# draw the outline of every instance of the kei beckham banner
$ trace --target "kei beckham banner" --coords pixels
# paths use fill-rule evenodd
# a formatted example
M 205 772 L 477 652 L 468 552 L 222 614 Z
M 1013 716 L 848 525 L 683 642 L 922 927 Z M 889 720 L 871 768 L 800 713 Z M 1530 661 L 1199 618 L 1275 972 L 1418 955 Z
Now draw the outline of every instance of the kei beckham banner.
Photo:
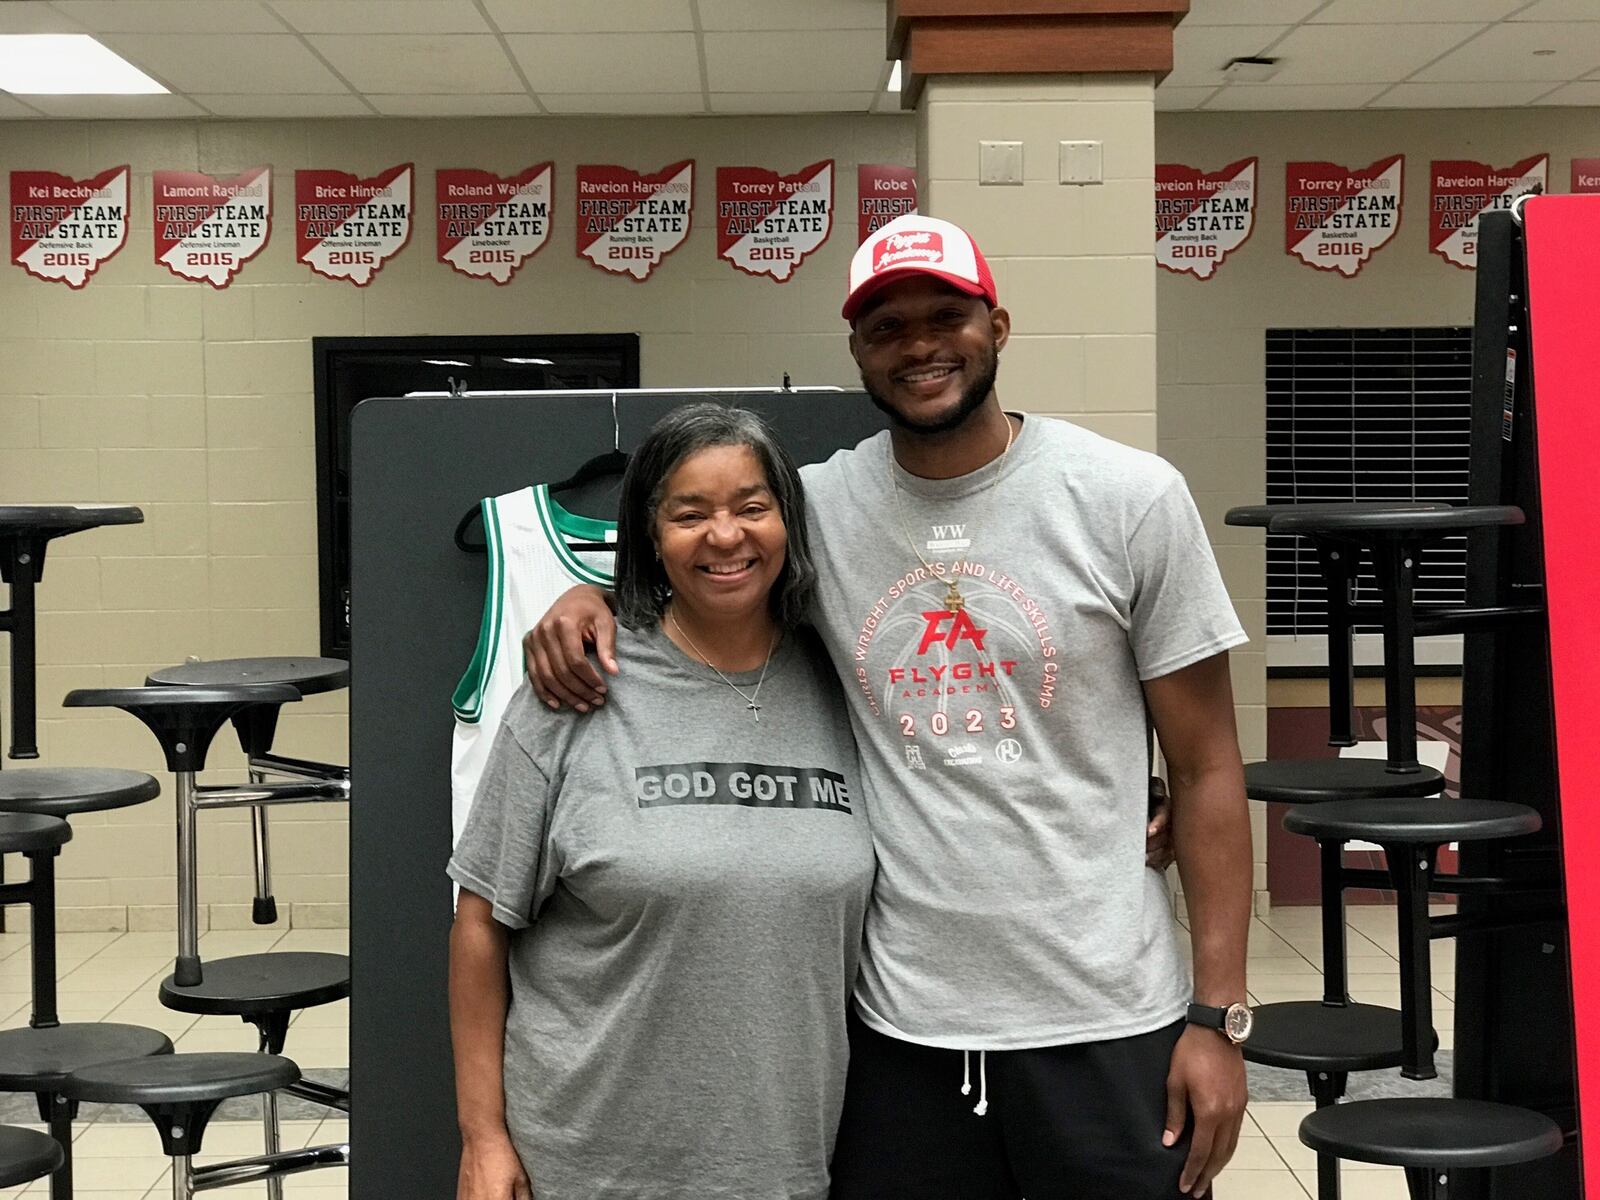
M 1253 231 L 1256 209 L 1258 158 L 1239 160 L 1211 173 L 1183 164 L 1157 164 L 1155 169 L 1156 203 L 1156 258 L 1158 265 L 1174 273 L 1190 274 L 1203 281 L 1210 279 L 1229 254 L 1247 241 Z
M 11 171 L 10 176 L 11 216 L 11 261 L 34 277 L 78 289 L 125 244 L 128 229 L 129 167 L 123 164 L 83 181 L 46 171 Z
M 1483 212 L 1509 208 L 1522 195 L 1547 188 L 1549 155 L 1540 153 L 1504 169 L 1477 162 L 1458 160 L 1434 160 L 1431 165 L 1431 193 L 1429 207 L 1429 249 L 1452 264 L 1470 270 L 1476 267 L 1478 216 Z
M 858 164 L 858 219 L 857 246 L 873 233 L 894 219 L 917 211 L 917 177 L 915 168 L 889 164 Z
M 581 165 L 576 168 L 576 253 L 599 269 L 643 283 L 662 261 L 687 239 L 692 224 L 694 160 L 683 160 L 648 175 L 615 165 Z
M 508 284 L 513 274 L 548 242 L 552 212 L 553 163 L 546 161 L 506 178 L 473 169 L 440 169 L 436 175 L 437 259 L 469 277 L 490 279 L 498 285 Z
M 257 166 L 227 179 L 196 172 L 160 171 L 153 172 L 154 236 L 154 261 L 181 279 L 204 282 L 218 289 L 226 288 L 240 268 L 264 248 L 270 236 L 272 200 L 270 166 Z
M 1392 239 L 1399 227 L 1403 209 L 1404 155 L 1393 155 L 1356 171 L 1328 162 L 1287 162 L 1285 207 L 1286 253 L 1317 269 L 1335 272 L 1347 278 L 1355 276 L 1377 251 Z
M 826 240 L 832 230 L 834 161 L 827 160 L 809 165 L 791 176 L 755 167 L 718 167 L 717 172 L 717 254 L 747 274 L 769 277 L 780 283 L 789 281 L 800 264 Z
M 366 287 L 385 263 L 408 243 L 412 229 L 414 164 L 399 164 L 369 179 L 333 170 L 297 170 L 295 176 L 297 259 L 325 277 Z

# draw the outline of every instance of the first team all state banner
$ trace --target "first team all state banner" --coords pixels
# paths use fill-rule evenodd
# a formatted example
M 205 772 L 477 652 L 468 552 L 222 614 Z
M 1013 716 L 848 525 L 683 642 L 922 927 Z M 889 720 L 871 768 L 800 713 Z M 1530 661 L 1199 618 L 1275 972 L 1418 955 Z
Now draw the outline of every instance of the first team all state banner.
M 496 285 L 506 285 L 520 268 L 548 242 L 553 204 L 553 162 L 547 161 L 529 167 L 507 178 L 473 169 L 440 169 L 436 176 L 437 260 L 468 276 L 492 280 Z
M 576 254 L 599 269 L 643 283 L 687 238 L 692 225 L 694 160 L 682 160 L 648 175 L 615 165 L 580 165 L 576 170 Z
M 1533 191 L 1547 189 L 1549 154 L 1538 154 L 1501 169 L 1479 162 L 1460 160 L 1434 160 L 1431 164 L 1431 191 L 1429 207 L 1429 250 L 1460 268 L 1475 269 L 1478 234 L 1478 217 L 1484 212 L 1511 208 L 1517 199 Z
M 894 219 L 917 211 L 918 182 L 915 168 L 892 164 L 864 164 L 858 164 L 858 210 L 857 245 Z
M 325 277 L 366 287 L 385 263 L 408 243 L 412 230 L 414 164 L 400 164 L 368 179 L 335 170 L 296 170 L 295 179 L 297 259 Z
M 746 274 L 768 277 L 780 283 L 788 282 L 804 260 L 827 240 L 832 228 L 834 197 L 834 160 L 826 160 L 809 165 L 791 176 L 757 167 L 718 167 L 716 174 L 718 255 Z
M 1328 162 L 1290 162 L 1286 164 L 1285 226 L 1287 253 L 1314 268 L 1352 278 L 1398 231 L 1403 209 L 1404 156 L 1396 154 L 1356 170 Z
M 224 179 L 197 172 L 157 170 L 153 173 L 154 261 L 181 279 L 206 283 L 218 289 L 226 288 L 240 269 L 266 246 L 270 236 L 272 207 L 270 166 L 258 166 Z
M 1255 222 L 1258 159 L 1254 157 L 1233 162 L 1213 173 L 1183 164 L 1156 164 L 1156 258 L 1158 265 L 1174 273 L 1189 274 L 1200 280 L 1210 280 L 1222 263 L 1250 237 Z
M 39 280 L 63 283 L 74 289 L 83 288 L 98 268 L 120 251 L 127 239 L 129 204 L 129 167 L 124 164 L 83 180 L 47 171 L 14 171 L 10 172 L 11 261 Z

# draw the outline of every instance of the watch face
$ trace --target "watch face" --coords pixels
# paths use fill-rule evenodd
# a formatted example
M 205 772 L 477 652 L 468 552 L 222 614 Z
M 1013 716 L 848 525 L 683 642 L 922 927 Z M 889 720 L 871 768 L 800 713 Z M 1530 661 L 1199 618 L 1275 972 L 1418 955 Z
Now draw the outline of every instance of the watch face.
M 1241 1043 L 1248 1039 L 1253 1026 L 1253 1012 L 1244 1004 L 1236 1003 L 1231 1005 L 1225 1010 L 1224 1023 L 1224 1034 L 1234 1043 Z

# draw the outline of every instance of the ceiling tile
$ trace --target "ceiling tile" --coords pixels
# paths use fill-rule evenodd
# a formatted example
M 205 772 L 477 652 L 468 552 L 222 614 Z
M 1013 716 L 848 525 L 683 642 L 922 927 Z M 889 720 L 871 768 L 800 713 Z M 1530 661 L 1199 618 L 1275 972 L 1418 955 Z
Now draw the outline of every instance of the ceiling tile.
M 1386 26 L 1382 36 L 1351 37 L 1349 30 L 1335 26 L 1304 25 L 1292 31 L 1271 53 L 1282 60 L 1275 84 L 1308 84 L 1398 81 L 1472 37 L 1483 26 L 1423 24 Z
M 58 11 L 40 0 L 10 0 L 0 4 L 0 34 L 76 33 L 86 31 L 82 23 Z
M 84 119 L 122 119 L 203 117 L 204 111 L 186 98 L 178 95 L 50 95 L 22 97 L 29 105 L 52 117 Z
M 677 92 L 699 91 L 701 82 L 694 36 L 689 33 L 582 34 L 508 35 L 506 41 L 527 76 L 534 93 L 561 92 L 593 94 L 598 83 L 620 93 Z
M 1325 24 L 1463 23 L 1500 21 L 1528 1 L 1526 0 L 1372 0 L 1334 0 L 1310 18 L 1310 23 Z
M 482 14 L 470 0 L 278 0 L 268 0 L 272 8 L 301 33 L 404 33 L 408 34 L 483 33 L 491 32 Z
M 881 0 L 804 0 L 803 4 L 791 0 L 698 0 L 702 29 L 725 31 L 756 30 L 781 30 L 850 29 L 875 31 L 881 44 L 887 32 L 886 10 Z
M 1416 82 L 1468 82 L 1480 80 L 1563 82 L 1578 78 L 1600 66 L 1600 21 L 1549 23 L 1504 23 L 1488 28 L 1480 36 L 1415 75 Z M 1552 55 L 1535 55 L 1538 50 L 1554 50 Z
M 1600 108 L 1600 80 L 1572 82 L 1544 96 L 1537 101 L 1537 105 L 1586 106 Z
M 77 0 L 55 0 L 55 7 L 95 32 L 158 33 L 282 33 L 282 25 L 255 0 Z
M 814 91 L 875 91 L 883 75 L 885 51 L 882 38 L 849 31 L 820 30 L 813 32 L 740 33 L 734 32 L 707 33 L 703 36 L 710 92 Z
M 516 116 L 539 114 L 539 107 L 529 95 L 520 93 L 508 94 L 456 95 L 369 94 L 367 98 L 383 115 L 411 117 Z
M 217 116 L 229 118 L 315 118 L 371 115 L 371 111 L 358 96 L 346 92 L 341 94 L 311 95 L 191 94 L 192 98 Z
M 559 32 L 582 33 L 614 32 L 693 31 L 695 27 L 689 0 L 605 0 L 576 3 L 571 0 L 484 0 L 484 6 L 490 17 L 502 32 Z
M 1425 83 L 1405 82 L 1395 85 L 1371 103 L 1370 108 L 1428 109 L 1433 108 L 1499 108 L 1524 106 L 1551 89 L 1549 82 L 1510 82 L 1478 81 L 1469 83 Z
M 8 95 L 0 94 L 0 119 L 34 119 L 40 116 L 39 112 Z
M 1182 86 L 1172 87 L 1164 84 L 1155 91 L 1155 110 L 1160 111 L 1188 111 L 1196 108 L 1217 89 L 1211 86 L 1189 87 Z
M 1324 0 L 1192 0 L 1190 11 L 1183 19 L 1182 26 L 1199 26 L 1297 23 L 1315 10 Z
M 550 112 L 565 115 L 666 115 L 699 114 L 706 112 L 704 97 L 697 91 L 681 93 L 653 93 L 620 95 L 613 93 L 592 94 L 578 93 L 558 93 L 541 95 L 541 101 Z
M 114 50 L 176 90 L 186 92 L 332 94 L 344 89 L 344 85 L 291 33 L 240 38 L 222 35 L 184 34 L 112 34 L 100 39 Z
M 710 97 L 711 112 L 722 114 L 760 114 L 765 115 L 791 113 L 850 112 L 863 113 L 870 109 L 876 94 L 871 92 L 827 93 L 767 93 L 712 93 Z
M 1519 22 L 1538 21 L 1593 20 L 1600 14 L 1594 0 L 1538 0 L 1518 13 L 1510 19 Z
M 1231 84 L 1218 90 L 1203 106 L 1206 111 L 1251 111 L 1346 110 L 1358 108 L 1384 90 L 1383 83 L 1313 85 L 1279 85 L 1272 83 L 1261 85 Z
M 1177 27 L 1174 37 L 1174 68 L 1163 85 L 1184 86 L 1219 85 L 1224 82 L 1221 69 L 1233 58 L 1260 54 L 1290 30 L 1286 25 L 1215 26 L 1189 26 L 1186 22 Z
M 432 35 L 386 34 L 361 35 L 322 34 L 307 36 L 307 40 L 358 92 L 424 95 L 522 92 L 526 90 L 496 36 L 463 34 L 440 38 Z

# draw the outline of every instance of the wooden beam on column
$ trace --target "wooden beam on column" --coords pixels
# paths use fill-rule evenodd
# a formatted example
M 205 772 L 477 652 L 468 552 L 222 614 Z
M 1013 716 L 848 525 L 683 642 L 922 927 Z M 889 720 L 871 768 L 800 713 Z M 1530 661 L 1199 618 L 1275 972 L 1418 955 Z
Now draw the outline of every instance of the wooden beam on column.
M 1160 80 L 1173 68 L 1173 28 L 1188 12 L 1190 0 L 888 0 L 888 58 L 902 60 L 902 107 L 914 108 L 927 76 L 945 74 L 981 75 L 1012 74 L 1148 73 Z

